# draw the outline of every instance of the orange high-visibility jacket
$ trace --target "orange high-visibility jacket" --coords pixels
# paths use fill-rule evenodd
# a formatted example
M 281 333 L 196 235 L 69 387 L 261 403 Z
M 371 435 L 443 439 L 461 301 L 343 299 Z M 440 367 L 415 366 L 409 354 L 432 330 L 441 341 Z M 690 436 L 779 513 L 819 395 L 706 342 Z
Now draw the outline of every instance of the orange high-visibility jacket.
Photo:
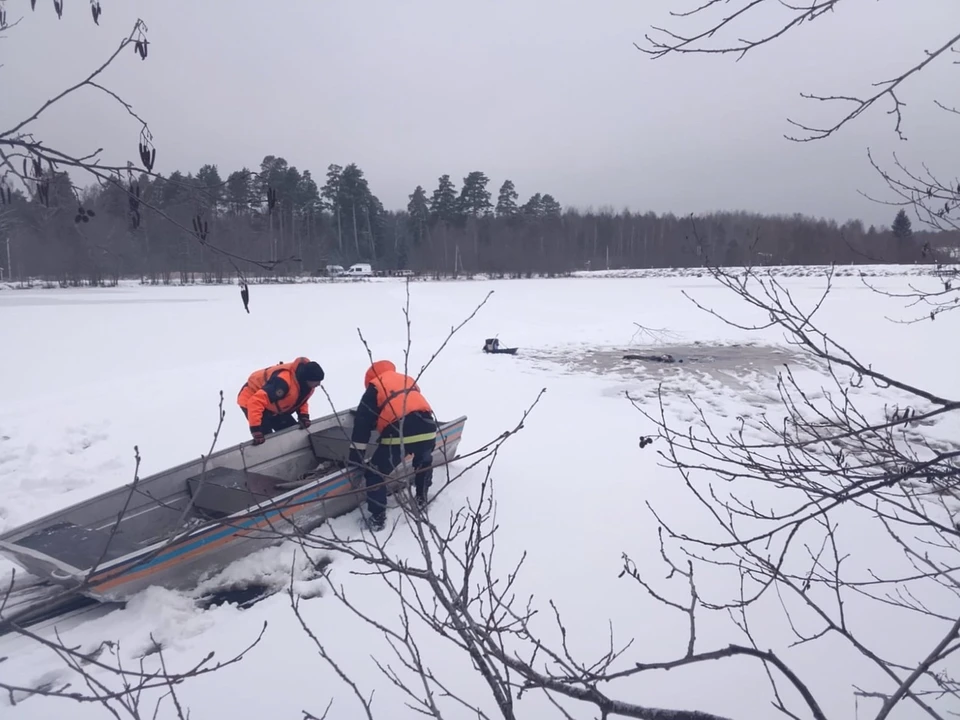
M 396 371 L 395 365 L 389 361 L 378 361 L 369 368 L 365 376 L 365 386 L 375 386 L 377 395 L 376 406 L 378 412 L 375 429 L 380 433 L 389 425 L 406 415 L 416 412 L 432 412 L 432 408 L 413 379 L 406 375 Z
M 296 378 L 296 370 L 300 365 L 310 362 L 309 358 L 299 357 L 290 363 L 281 363 L 253 372 L 238 394 L 237 404 L 245 410 L 251 430 L 258 428 L 261 424 L 264 412 L 268 411 L 278 415 L 289 414 L 295 411 L 303 415 L 309 414 L 308 401 L 315 389 L 306 386 L 302 387 Z

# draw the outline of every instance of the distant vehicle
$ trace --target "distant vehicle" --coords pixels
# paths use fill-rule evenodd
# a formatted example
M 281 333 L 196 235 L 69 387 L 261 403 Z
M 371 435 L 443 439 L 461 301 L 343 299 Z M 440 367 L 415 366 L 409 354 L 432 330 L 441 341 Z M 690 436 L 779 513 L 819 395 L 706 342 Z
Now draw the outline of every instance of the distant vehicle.
M 349 267 L 344 274 L 350 276 L 372 276 L 373 272 L 371 264 L 367 263 L 356 263 Z
M 342 265 L 326 265 L 325 270 L 326 274 L 333 276 L 342 274 L 345 272 Z

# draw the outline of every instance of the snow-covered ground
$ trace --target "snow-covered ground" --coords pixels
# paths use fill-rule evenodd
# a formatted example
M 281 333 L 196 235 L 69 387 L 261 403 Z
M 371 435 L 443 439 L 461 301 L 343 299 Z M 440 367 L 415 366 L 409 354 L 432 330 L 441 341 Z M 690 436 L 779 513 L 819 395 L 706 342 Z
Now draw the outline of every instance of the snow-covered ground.
M 610 622 L 620 643 L 633 637 L 636 660 L 658 661 L 684 653 L 684 619 L 654 603 L 637 585 L 619 577 L 624 552 L 633 555 L 651 582 L 661 581 L 655 522 L 647 503 L 676 523 L 683 522 L 690 501 L 675 473 L 663 468 L 653 448 L 640 449 L 637 438 L 655 430 L 624 396 L 625 391 L 653 407 L 661 380 L 670 394 L 666 409 L 678 424 L 699 423 L 685 394 L 696 396 L 721 430 L 775 405 L 773 363 L 764 361 L 714 374 L 688 368 L 588 365 L 597 348 L 629 348 L 650 337 L 633 324 L 669 331 L 672 343 L 785 345 L 782 333 L 738 331 L 695 307 L 681 292 L 737 320 L 764 321 L 709 276 L 687 272 L 654 277 L 411 283 L 411 368 L 419 371 L 447 336 L 493 290 L 488 302 L 432 363 L 420 383 L 439 416 L 469 415 L 460 452 L 469 452 L 514 425 L 543 387 L 546 393 L 521 432 L 504 445 L 495 466 L 500 571 L 507 572 L 523 552 L 528 553 L 517 594 L 533 593 L 542 613 L 552 598 L 563 613 L 572 646 L 590 661 L 606 649 Z M 249 437 L 234 397 L 251 370 L 302 354 L 318 360 L 327 372 L 325 387 L 337 408 L 357 403 L 368 361 L 358 327 L 375 355 L 403 362 L 405 285 L 401 282 L 269 285 L 251 288 L 251 314 L 244 313 L 235 287 L 122 287 L 102 290 L 28 290 L 0 293 L 0 530 L 131 480 L 136 444 L 142 457 L 141 476 L 207 452 L 217 420 L 218 392 L 223 391 L 226 417 L 219 443 L 228 446 Z M 265 638 L 241 663 L 184 684 L 179 695 L 193 718 L 300 718 L 304 709 L 320 716 L 333 696 L 332 718 L 364 717 L 360 705 L 302 634 L 283 592 L 244 610 L 228 605 L 200 611 L 189 594 L 151 589 L 121 609 L 62 630 L 64 641 L 86 648 L 114 639 L 130 664 L 156 640 L 164 644 L 166 663 L 180 669 L 214 649 L 224 659 L 246 646 L 268 621 Z M 842 277 L 819 318 L 822 328 L 878 369 L 947 396 L 960 396 L 958 315 L 916 325 L 896 325 L 887 318 L 908 316 L 898 301 L 880 298 L 855 277 Z M 654 706 L 706 710 L 736 718 L 770 717 L 769 682 L 760 665 L 732 661 L 633 681 L 619 692 L 628 700 Z M 303 616 L 366 694 L 375 689 L 374 706 L 384 718 L 415 717 L 378 671 L 370 657 L 391 658 L 382 635 L 361 624 L 335 599 L 321 595 L 302 601 Z M 853 717 L 853 683 L 877 680 L 844 650 L 827 657 L 801 647 L 791 657 L 830 717 Z M 0 637 L 3 681 L 33 686 L 67 677 L 59 659 L 22 638 Z M 101 707 L 33 696 L 13 706 L 0 696 L 0 716 L 11 719 L 105 717 Z M 397 618 L 396 600 L 372 579 L 348 576 L 348 562 L 335 560 L 331 572 L 359 605 L 389 623 Z M 425 638 L 422 646 L 434 667 L 488 708 L 492 702 L 464 659 L 442 641 Z M 282 580 L 291 567 L 292 547 L 269 548 L 225 570 L 225 577 Z M 471 470 L 437 501 L 432 513 L 447 513 L 475 496 L 486 469 Z M 858 624 L 882 623 L 889 647 L 910 650 L 925 639 L 923 627 L 896 628 L 876 608 Z M 882 568 L 888 549 L 865 529 L 851 541 L 857 564 Z M 825 283 L 818 275 L 783 278 L 800 306 L 812 304 Z M 482 339 L 495 335 L 522 350 L 516 357 L 481 354 Z M 521 700 L 524 717 L 557 717 L 541 695 Z M 876 388 L 863 390 L 862 407 L 874 411 L 898 396 Z M 771 619 L 766 642 L 776 648 L 790 641 L 785 629 Z M 888 289 L 906 286 L 905 278 L 878 272 L 875 282 Z M 413 542 L 403 529 L 391 540 L 398 553 L 410 552 Z M 359 532 L 355 515 L 334 521 L 341 533 Z M 932 433 L 957 438 L 957 422 L 945 423 Z M 719 642 L 726 630 L 705 628 L 704 643 Z M 819 385 L 811 369 L 798 372 L 811 389 Z M 311 414 L 322 415 L 326 399 L 317 394 Z M 452 706 L 447 717 L 468 717 Z M 595 716 L 583 706 L 574 717 Z M 159 717 L 173 717 L 169 703 Z
M 709 275 L 709 269 L 702 267 L 682 268 L 620 268 L 574 271 L 563 277 L 587 279 L 611 278 L 626 279 L 677 278 L 701 278 Z M 832 267 L 832 273 L 837 277 L 862 277 L 875 278 L 937 275 L 941 270 L 934 264 L 913 264 L 907 265 L 885 264 L 852 264 Z M 404 278 L 396 276 L 372 276 L 368 277 L 344 276 L 314 276 L 310 274 L 265 279 L 264 284 L 326 284 L 403 282 Z M 802 277 L 821 276 L 831 268 L 825 265 L 778 265 L 758 268 L 763 274 L 778 277 Z M 0 281 L 0 291 L 34 289 L 61 290 L 60 286 L 52 281 L 31 278 L 21 282 Z M 413 282 L 487 281 L 495 278 L 483 273 L 461 275 L 456 278 L 446 275 L 436 279 L 430 273 L 410 278 Z M 142 285 L 141 280 L 133 278 L 122 278 L 117 285 L 122 288 L 134 288 Z M 746 268 L 731 267 L 725 270 L 732 273 L 742 273 Z M 237 283 L 236 278 L 225 278 L 225 284 Z M 251 278 L 249 284 L 261 284 L 257 278 Z M 172 286 L 179 286 L 179 281 L 174 279 Z M 202 282 L 202 276 L 197 275 L 196 282 Z M 534 275 L 538 280 L 547 276 Z

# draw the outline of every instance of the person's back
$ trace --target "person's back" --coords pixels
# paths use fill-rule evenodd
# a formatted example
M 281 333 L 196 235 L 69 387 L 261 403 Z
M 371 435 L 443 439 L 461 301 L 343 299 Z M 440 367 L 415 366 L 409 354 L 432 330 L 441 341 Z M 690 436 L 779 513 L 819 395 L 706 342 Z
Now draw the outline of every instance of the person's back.
M 299 357 L 290 363 L 280 363 L 253 372 L 238 394 L 237 402 L 248 421 L 255 445 L 263 442 L 265 435 L 296 424 L 292 417 L 292 412 L 297 411 L 299 424 L 305 428 L 310 426 L 309 400 L 315 389 L 324 380 L 324 373 L 319 364 L 304 357 Z
M 392 427 L 400 420 L 416 413 L 428 413 L 432 415 L 432 408 L 413 378 L 395 370 L 386 370 L 372 378 L 369 384 L 373 384 L 377 389 L 379 409 L 376 428 L 380 434 L 398 432 L 399 428 Z
M 381 483 L 403 460 L 405 455 L 413 455 L 418 505 L 425 506 L 427 489 L 432 483 L 432 455 L 435 448 L 437 427 L 432 408 L 413 378 L 398 371 L 392 361 L 382 360 L 372 364 L 364 376 L 365 391 L 357 408 L 351 440 L 350 463 L 364 466 L 368 497 L 368 509 L 371 514 L 371 525 L 375 530 L 383 527 L 386 502 L 386 489 Z M 378 431 L 380 437 L 370 462 L 373 470 L 367 469 L 362 457 L 373 429 Z

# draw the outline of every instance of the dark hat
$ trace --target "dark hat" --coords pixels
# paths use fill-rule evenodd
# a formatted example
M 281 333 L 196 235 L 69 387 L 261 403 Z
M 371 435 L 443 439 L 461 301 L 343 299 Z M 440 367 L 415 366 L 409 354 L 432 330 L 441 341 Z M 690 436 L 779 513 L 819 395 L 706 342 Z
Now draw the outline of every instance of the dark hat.
M 322 382 L 325 376 L 323 369 L 316 361 L 311 361 L 300 366 L 296 372 L 298 379 L 307 382 Z

